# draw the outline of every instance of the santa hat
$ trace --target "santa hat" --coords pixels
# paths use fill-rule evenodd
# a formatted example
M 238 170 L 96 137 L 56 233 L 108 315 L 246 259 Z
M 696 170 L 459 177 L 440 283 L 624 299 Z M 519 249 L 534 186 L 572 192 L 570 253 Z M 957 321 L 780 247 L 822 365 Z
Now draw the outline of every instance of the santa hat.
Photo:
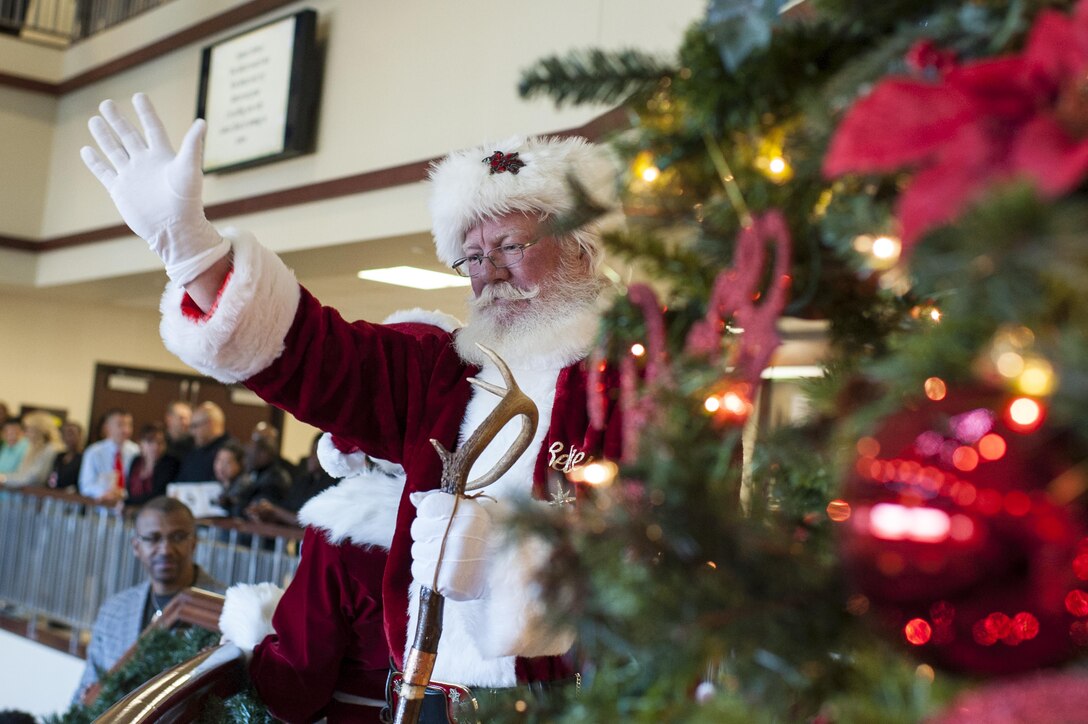
M 482 219 L 514 211 L 537 213 L 547 216 L 561 215 L 574 209 L 576 202 L 572 178 L 598 206 L 609 208 L 616 206 L 616 187 L 617 167 L 609 151 L 582 138 L 515 137 L 506 140 L 452 153 L 430 169 L 432 230 L 439 259 L 450 266 L 463 255 L 462 246 L 466 231 Z

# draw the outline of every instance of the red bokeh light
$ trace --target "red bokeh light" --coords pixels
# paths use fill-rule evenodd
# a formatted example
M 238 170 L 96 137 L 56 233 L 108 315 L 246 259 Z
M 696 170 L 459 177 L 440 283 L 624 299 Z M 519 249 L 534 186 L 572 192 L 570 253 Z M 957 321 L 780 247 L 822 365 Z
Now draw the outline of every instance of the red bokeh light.
M 904 633 L 907 641 L 914 645 L 924 645 L 929 641 L 932 635 L 932 626 L 922 618 L 916 618 L 909 621 L 904 628 Z
M 1005 440 L 999 435 L 995 433 L 991 433 L 984 436 L 978 443 L 979 454 L 983 459 L 993 461 L 997 460 L 1003 457 L 1007 448 Z
M 966 472 L 972 471 L 978 466 L 979 456 L 974 448 L 966 446 L 960 446 L 952 453 L 952 464 L 959 470 Z
M 1013 618 L 1011 628 L 1011 634 L 1015 634 L 1020 640 L 1029 640 L 1033 639 L 1038 635 L 1040 626 L 1038 619 L 1030 613 L 1026 612 L 1020 612 Z
M 1065 599 L 1065 607 L 1072 615 L 1080 617 L 1088 616 L 1088 593 L 1081 590 L 1073 590 L 1068 593 Z
M 1088 580 L 1088 553 L 1079 553 L 1074 559 L 1072 565 L 1074 573 L 1080 580 Z

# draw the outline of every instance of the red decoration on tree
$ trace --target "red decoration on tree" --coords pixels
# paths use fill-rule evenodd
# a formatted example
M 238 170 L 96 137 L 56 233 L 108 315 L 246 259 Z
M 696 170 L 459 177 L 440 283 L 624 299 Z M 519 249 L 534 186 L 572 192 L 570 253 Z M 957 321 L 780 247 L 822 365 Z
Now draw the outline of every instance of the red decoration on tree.
M 905 59 L 906 65 L 914 75 L 924 78 L 940 77 L 956 66 L 956 54 L 952 51 L 939 48 L 932 40 L 926 39 L 917 42 L 908 49 Z
M 686 341 L 688 353 L 705 355 L 715 363 L 722 349 L 721 341 L 728 318 L 745 331 L 730 350 L 728 364 L 735 368 L 734 377 L 754 388 L 780 342 L 775 325 L 786 303 L 786 293 L 790 283 L 789 270 L 791 237 L 785 220 L 779 211 L 775 210 L 755 218 L 738 236 L 733 265 L 718 274 L 709 302 L 705 319 L 693 326 Z M 764 276 L 768 242 L 774 245 L 775 257 L 769 290 L 762 292 L 760 286 Z
M 519 158 L 519 153 L 515 152 L 507 154 L 500 151 L 496 151 L 491 155 L 481 160 L 488 165 L 490 174 L 502 173 L 508 171 L 512 174 L 517 175 L 520 169 L 527 164 Z
M 661 307 L 652 289 L 644 284 L 632 284 L 628 292 L 628 299 L 641 310 L 646 324 L 647 336 L 645 347 L 646 362 L 643 374 L 643 384 L 640 390 L 638 365 L 632 355 L 624 355 L 620 364 L 620 391 L 623 414 L 622 424 L 624 459 L 631 460 L 637 456 L 639 435 L 643 427 L 650 421 L 655 409 L 653 395 L 654 390 L 670 384 L 670 379 L 665 338 L 665 325 Z
M 718 364 L 727 319 L 731 319 L 745 331 L 730 349 L 726 365 L 733 368 L 731 375 L 745 393 L 743 402 L 747 403 L 780 340 L 776 330 L 776 323 L 785 305 L 790 278 L 787 272 L 790 264 L 790 235 L 783 215 L 776 210 L 754 218 L 738 235 L 734 264 L 719 274 L 709 301 L 706 318 L 693 326 L 686 340 L 687 352 L 706 356 L 711 364 Z M 625 355 L 620 361 L 620 383 L 625 458 L 631 460 L 637 455 L 639 434 L 654 414 L 652 390 L 671 384 L 665 337 L 665 323 L 660 303 L 651 288 L 642 284 L 632 284 L 627 297 L 642 313 L 646 325 L 645 364 L 640 374 L 639 365 L 631 355 Z M 598 351 L 591 360 L 588 382 L 591 390 L 597 390 L 604 367 L 602 352 Z M 595 427 L 603 425 L 603 408 L 599 396 L 591 394 L 587 402 L 590 418 Z M 774 244 L 775 258 L 769 289 L 762 291 L 760 286 L 765 274 L 767 243 Z
M 1078 577 L 1073 563 L 1088 547 L 1086 512 L 1074 499 L 1084 490 L 1083 474 L 1072 465 L 1080 459 L 1067 453 L 1060 432 L 1045 424 L 1028 432 L 1010 429 L 1001 412 L 1006 401 L 1000 392 L 977 389 L 950 393 L 943 401 L 923 401 L 889 418 L 876 436 L 858 441 L 858 456 L 844 495 L 852 513 L 840 525 L 844 564 L 855 586 L 870 600 L 872 614 L 899 642 L 910 641 L 912 651 L 938 665 L 979 674 L 1009 674 L 1057 664 L 1085 649 L 1077 633 L 1088 615 L 1076 591 L 1088 591 L 1088 582 Z M 994 435 L 1002 437 L 1007 447 L 998 459 L 968 454 Z M 928 624 L 932 633 L 922 641 L 922 623 Z
M 953 220 L 995 182 L 1028 177 L 1044 195 L 1055 198 L 1077 187 L 1088 172 L 1088 20 L 1088 0 L 1081 0 L 1070 17 L 1055 11 L 1040 12 L 1023 53 L 948 68 L 937 82 L 902 77 L 886 79 L 850 109 L 834 135 L 822 169 L 829 178 L 848 173 L 869 173 L 913 169 L 914 176 L 899 198 L 897 209 L 904 252 L 926 232 Z M 937 67 L 948 67 L 947 57 Z

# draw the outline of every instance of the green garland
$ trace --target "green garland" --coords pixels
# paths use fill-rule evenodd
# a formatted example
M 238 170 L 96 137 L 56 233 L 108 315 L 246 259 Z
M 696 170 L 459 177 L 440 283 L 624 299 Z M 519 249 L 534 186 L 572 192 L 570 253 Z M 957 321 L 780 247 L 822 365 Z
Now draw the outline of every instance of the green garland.
M 168 630 L 152 630 L 138 640 L 133 657 L 116 671 L 105 675 L 100 680 L 101 687 L 97 698 L 89 705 L 75 704 L 64 713 L 44 718 L 44 724 L 90 724 L 134 689 L 170 668 L 191 659 L 203 650 L 218 643 L 221 634 L 196 627 L 181 627 Z M 198 721 L 208 723 L 249 722 L 253 724 L 270 724 L 274 721 L 249 684 L 246 689 L 224 701 L 209 697 Z

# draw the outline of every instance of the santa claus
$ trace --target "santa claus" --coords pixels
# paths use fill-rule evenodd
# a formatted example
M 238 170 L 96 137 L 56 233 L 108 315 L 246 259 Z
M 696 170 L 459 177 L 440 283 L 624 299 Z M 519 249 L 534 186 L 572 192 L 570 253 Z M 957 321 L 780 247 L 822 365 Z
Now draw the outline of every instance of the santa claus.
M 511 508 L 548 497 L 549 481 L 596 456 L 619 457 L 620 429 L 614 413 L 600 430 L 588 421 L 585 359 L 597 331 L 600 246 L 596 224 L 561 233 L 552 222 L 575 207 L 575 187 L 603 206 L 613 201 L 615 168 L 603 150 L 578 138 L 517 138 L 451 154 L 433 167 L 431 177 L 433 231 L 438 257 L 472 282 L 469 323 L 454 332 L 345 321 L 302 287 L 279 258 L 242 230 L 213 228 L 204 215 L 201 193 L 202 120 L 196 120 L 175 153 L 148 99 L 139 93 L 133 100 L 142 133 L 108 100 L 88 125 L 99 149 L 83 148 L 82 158 L 109 192 L 127 224 L 162 257 L 170 280 L 162 301 L 162 334 L 167 347 L 195 369 L 225 382 L 241 382 L 271 403 L 334 435 L 342 450 L 356 450 L 404 466 L 404 486 L 395 490 L 363 481 L 341 504 L 374 512 L 350 517 L 344 536 L 312 517 L 300 570 L 274 617 L 275 630 L 249 625 L 275 606 L 273 591 L 247 591 L 245 604 L 232 595 L 223 620 L 225 636 L 254 651 L 249 667 L 260 693 L 286 691 L 307 701 L 305 711 L 283 712 L 290 721 L 325 715 L 332 721 L 376 721 L 383 694 L 376 684 L 386 656 L 401 667 L 415 623 L 415 598 L 423 580 L 447 598 L 433 679 L 458 684 L 457 692 L 573 680 L 572 634 L 547 613 L 536 579 L 550 552 L 540 541 L 508 539 L 500 524 Z M 487 490 L 487 497 L 461 500 L 451 527 L 452 496 L 437 490 L 442 468 L 431 439 L 453 451 L 495 407 L 498 398 L 469 384 L 470 376 L 503 386 L 496 365 L 478 350 L 478 342 L 497 352 L 538 408 L 540 421 L 529 449 Z M 472 477 L 491 469 L 520 431 L 516 424 L 506 426 L 473 466 Z M 337 658 L 356 662 L 351 674 L 308 676 L 313 653 L 325 647 Z M 449 526 L 455 535 L 435 577 L 439 543 Z

